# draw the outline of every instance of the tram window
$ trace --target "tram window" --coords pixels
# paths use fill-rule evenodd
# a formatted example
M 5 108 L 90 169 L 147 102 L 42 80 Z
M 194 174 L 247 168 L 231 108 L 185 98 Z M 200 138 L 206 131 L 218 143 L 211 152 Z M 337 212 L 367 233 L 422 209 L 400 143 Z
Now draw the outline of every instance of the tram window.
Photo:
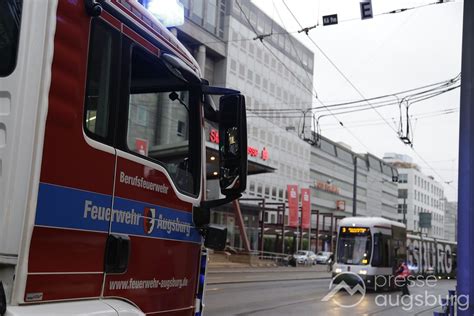
M 198 133 L 192 133 L 199 123 L 198 117 L 199 93 L 190 86 L 173 75 L 157 57 L 134 45 L 132 52 L 131 63 L 130 90 L 128 108 L 126 143 L 128 151 L 144 157 L 160 164 L 167 170 L 179 190 L 194 194 L 198 193 L 199 182 L 193 179 L 199 179 L 198 172 L 199 151 L 195 149 L 199 144 Z
M 19 41 L 20 25 L 22 6 L 22 0 L 5 0 L 0 2 L 0 77 L 7 76 L 12 73 L 16 65 L 18 45 Z
M 394 249 L 391 244 L 390 237 L 382 234 L 378 233 L 374 235 L 374 252 L 372 261 L 372 265 L 379 267 L 392 267 L 392 260 L 395 256 L 391 253 Z
M 339 263 L 357 265 L 365 265 L 369 264 L 371 256 L 372 240 L 369 229 L 364 229 L 364 231 L 350 232 L 348 229 L 346 232 L 345 228 L 341 228 L 341 232 L 339 235 L 340 237 L 338 242 L 337 257 L 337 262 Z

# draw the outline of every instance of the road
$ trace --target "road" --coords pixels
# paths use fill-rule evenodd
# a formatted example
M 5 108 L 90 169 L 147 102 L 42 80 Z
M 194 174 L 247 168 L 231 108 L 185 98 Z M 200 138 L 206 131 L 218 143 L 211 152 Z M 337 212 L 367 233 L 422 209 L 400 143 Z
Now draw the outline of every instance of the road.
M 455 281 L 445 280 L 436 281 L 435 286 L 431 287 L 425 284 L 418 284 L 410 289 L 412 295 L 401 300 L 400 292 L 379 293 L 369 292 L 363 297 L 357 294 L 352 297 L 346 293 L 339 293 L 333 298 L 325 302 L 321 300 L 329 293 L 329 278 L 319 278 L 318 273 L 312 273 L 308 271 L 298 271 L 294 273 L 298 279 L 305 275 L 309 278 L 316 277 L 312 279 L 304 279 L 292 280 L 287 278 L 292 272 L 266 272 L 260 273 L 243 271 L 231 273 L 210 274 L 211 281 L 206 290 L 206 315 L 338 315 L 379 315 L 388 316 L 409 315 L 432 316 L 434 311 L 439 309 L 440 300 L 446 296 L 448 289 L 455 289 Z M 359 305 L 350 308 L 342 307 L 337 304 L 350 305 L 360 301 Z M 251 281 L 252 276 L 256 277 L 258 281 Z M 273 282 L 271 278 L 279 280 Z

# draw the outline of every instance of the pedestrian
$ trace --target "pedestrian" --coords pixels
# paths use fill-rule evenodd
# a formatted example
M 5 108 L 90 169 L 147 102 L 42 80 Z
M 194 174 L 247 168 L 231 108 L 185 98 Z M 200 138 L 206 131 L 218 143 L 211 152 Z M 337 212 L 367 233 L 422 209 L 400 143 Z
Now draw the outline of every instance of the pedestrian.
M 402 292 L 402 296 L 409 295 L 410 295 L 408 287 L 408 281 L 409 283 L 408 277 L 410 276 L 410 272 L 408 267 L 404 261 L 400 260 L 399 264 L 396 271 L 395 272 L 396 285 L 401 288 Z
M 334 255 L 335 254 L 331 253 L 327 261 L 327 270 L 328 272 L 332 272 L 334 263 L 335 263 L 334 260 Z

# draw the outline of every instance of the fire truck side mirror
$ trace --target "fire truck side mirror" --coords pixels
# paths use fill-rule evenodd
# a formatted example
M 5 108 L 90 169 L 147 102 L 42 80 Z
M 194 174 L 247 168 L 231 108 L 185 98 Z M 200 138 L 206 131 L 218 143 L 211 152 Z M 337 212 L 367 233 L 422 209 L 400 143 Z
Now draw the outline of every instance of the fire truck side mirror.
M 225 95 L 220 98 L 219 107 L 219 155 L 220 159 L 219 174 L 221 193 L 227 196 L 234 196 L 239 194 L 244 191 L 246 187 L 247 169 L 247 132 L 246 119 L 245 98 L 240 94 L 234 94 L 230 95 Z

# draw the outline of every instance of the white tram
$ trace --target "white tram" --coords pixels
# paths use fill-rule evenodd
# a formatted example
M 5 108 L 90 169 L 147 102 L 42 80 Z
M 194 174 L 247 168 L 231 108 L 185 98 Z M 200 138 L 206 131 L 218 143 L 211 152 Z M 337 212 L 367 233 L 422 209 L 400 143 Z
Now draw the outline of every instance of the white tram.
M 407 235 L 405 224 L 377 217 L 349 217 L 341 220 L 338 225 L 338 232 L 335 256 L 335 263 L 333 267 L 333 277 L 344 272 L 350 272 L 357 274 L 364 281 L 367 288 L 377 289 L 393 287 L 393 280 L 394 272 L 401 260 L 405 261 L 414 275 L 418 274 L 427 275 L 431 274 L 441 277 L 455 277 L 455 258 L 456 244 L 450 242 L 412 235 Z M 346 277 L 351 273 L 345 273 Z

